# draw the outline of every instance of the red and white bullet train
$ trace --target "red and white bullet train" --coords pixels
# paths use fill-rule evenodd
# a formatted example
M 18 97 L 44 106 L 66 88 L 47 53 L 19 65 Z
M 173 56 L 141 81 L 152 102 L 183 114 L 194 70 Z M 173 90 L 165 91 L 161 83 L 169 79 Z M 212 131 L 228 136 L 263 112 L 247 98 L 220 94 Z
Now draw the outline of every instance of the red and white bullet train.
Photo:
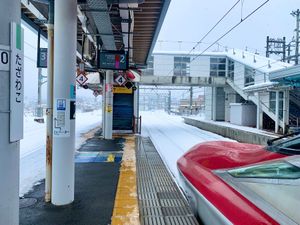
M 202 143 L 195 146 L 178 160 L 177 165 L 179 170 L 181 182 L 194 213 L 197 214 L 205 225 L 227 225 L 231 224 L 238 225 L 295 225 L 300 224 L 300 155 L 300 136 L 295 136 L 271 141 L 267 147 L 258 145 L 219 141 Z

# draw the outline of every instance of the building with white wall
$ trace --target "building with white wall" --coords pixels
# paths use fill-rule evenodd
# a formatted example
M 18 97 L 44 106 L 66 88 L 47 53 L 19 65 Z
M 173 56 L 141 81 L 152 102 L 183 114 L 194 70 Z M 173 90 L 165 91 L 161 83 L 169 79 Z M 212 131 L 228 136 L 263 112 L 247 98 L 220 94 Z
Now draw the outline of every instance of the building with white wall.
M 149 61 L 148 68 L 144 70 L 143 75 L 164 77 L 165 76 L 206 77 L 224 77 L 226 80 L 226 86 L 208 86 L 201 84 L 205 89 L 205 117 L 209 120 L 233 122 L 240 121 L 241 125 L 246 125 L 255 126 L 260 129 L 273 129 L 277 132 L 287 132 L 290 120 L 290 86 L 270 81 L 269 74 L 278 71 L 285 71 L 294 65 L 278 61 L 245 51 L 232 49 L 224 52 L 215 52 L 202 54 L 183 52 L 155 52 Z M 232 114 L 238 108 L 247 114 L 247 123 L 242 120 L 233 120 Z M 232 110 L 231 104 L 236 109 Z

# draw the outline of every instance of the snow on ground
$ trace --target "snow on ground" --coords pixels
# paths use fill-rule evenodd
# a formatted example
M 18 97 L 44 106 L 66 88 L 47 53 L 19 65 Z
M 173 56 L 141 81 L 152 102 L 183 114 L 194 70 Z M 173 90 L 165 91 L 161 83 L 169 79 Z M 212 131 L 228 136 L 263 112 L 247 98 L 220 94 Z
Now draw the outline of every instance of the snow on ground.
M 208 120 L 206 119 L 202 116 L 186 116 L 189 118 L 194 119 L 199 121 L 203 121 L 207 123 L 215 124 L 224 127 L 228 127 L 233 128 L 238 130 L 247 131 L 249 132 L 263 134 L 271 136 L 272 138 L 276 138 L 280 136 L 274 133 L 263 130 L 262 130 L 252 127 L 245 126 L 233 124 L 229 122 L 219 121 Z
M 33 116 L 28 115 L 24 117 L 24 138 L 21 142 L 20 157 L 20 196 L 22 196 L 30 190 L 36 182 L 44 178 L 45 178 L 45 160 L 46 138 L 46 123 L 42 124 L 35 122 Z M 81 134 L 85 133 L 92 129 L 101 125 L 101 110 L 97 111 L 89 112 L 82 113 L 82 112 L 76 114 L 76 150 L 83 143 L 84 139 Z
M 230 140 L 219 135 L 199 129 L 195 127 L 185 124 L 180 116 L 168 115 L 163 111 L 148 112 L 141 112 L 142 118 L 142 136 L 149 136 L 156 148 L 159 152 L 163 160 L 167 165 L 169 169 L 179 183 L 179 176 L 176 163 L 179 158 L 187 151 L 196 144 L 207 141 L 224 140 Z

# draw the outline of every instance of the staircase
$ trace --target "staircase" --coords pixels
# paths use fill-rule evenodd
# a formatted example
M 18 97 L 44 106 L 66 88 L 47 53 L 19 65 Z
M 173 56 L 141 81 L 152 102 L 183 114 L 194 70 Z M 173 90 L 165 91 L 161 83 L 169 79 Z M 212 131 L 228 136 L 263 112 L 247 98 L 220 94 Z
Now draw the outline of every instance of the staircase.
M 300 91 L 298 90 L 294 90 L 290 91 L 290 95 L 289 119 L 289 123 L 290 127 L 299 127 L 300 123 Z
M 276 120 L 276 116 L 275 113 L 271 111 L 269 107 L 265 105 L 266 104 L 261 101 L 259 101 L 257 97 L 253 95 L 249 95 L 245 93 L 244 92 L 241 88 L 237 85 L 229 78 L 227 78 L 226 81 L 227 84 L 232 88 L 241 96 L 246 100 L 250 100 L 251 101 L 256 105 L 258 105 L 260 102 L 261 110 L 267 115 L 274 121 Z M 279 126 L 282 127 L 284 126 L 283 121 L 279 119 Z

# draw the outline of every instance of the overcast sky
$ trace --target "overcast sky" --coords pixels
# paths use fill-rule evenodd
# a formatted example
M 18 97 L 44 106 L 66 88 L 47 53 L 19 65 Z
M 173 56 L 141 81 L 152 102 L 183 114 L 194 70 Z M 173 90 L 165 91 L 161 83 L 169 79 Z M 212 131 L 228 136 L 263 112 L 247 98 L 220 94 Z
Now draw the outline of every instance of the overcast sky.
M 158 39 L 165 42 L 157 42 L 155 50 L 184 50 L 189 51 L 196 43 L 190 43 L 199 41 L 210 29 L 238 0 L 172 0 L 160 33 Z M 231 47 L 243 49 L 247 46 L 253 52 L 256 48 L 261 52 L 265 53 L 266 36 L 275 37 L 281 37 L 285 36 L 289 42 L 294 34 L 293 31 L 295 29 L 296 19 L 289 14 L 300 7 L 300 0 L 270 0 L 267 4 L 248 19 L 227 36 L 219 42 L 220 44 Z M 241 20 L 241 16 L 246 17 L 252 11 L 262 4 L 266 0 L 243 0 L 244 4 L 239 3 L 236 7 L 203 42 L 208 43 L 212 43 L 233 26 Z M 198 50 L 203 49 L 208 44 L 202 44 Z M 182 41 L 181 45 L 178 41 Z
M 206 33 L 238 0 L 172 0 L 160 32 L 155 50 L 181 50 L 189 51 Z M 295 10 L 300 7 L 300 0 L 270 0 L 265 6 L 238 27 L 219 43 L 225 46 L 243 49 L 247 46 L 249 50 L 253 51 L 258 50 L 264 55 L 265 49 L 266 36 L 275 37 L 281 37 L 286 36 L 288 41 L 292 38 L 295 27 L 295 19 L 290 15 L 291 11 Z M 36 44 L 37 40 L 35 32 L 25 28 L 25 64 L 26 62 L 25 71 L 26 76 L 25 83 L 25 97 L 31 99 L 37 99 L 37 83 L 36 54 Z M 244 17 L 264 2 L 264 0 L 244 0 L 243 8 L 240 2 L 236 7 L 203 42 L 206 43 L 199 46 L 198 51 L 203 50 L 208 44 L 213 42 L 217 39 L 229 29 L 241 20 L 241 15 Z M 43 100 L 46 95 L 46 85 L 43 85 Z M 42 40 L 42 46 L 46 48 L 46 43 Z M 84 92 L 81 94 L 90 96 L 92 94 Z M 46 75 L 46 69 L 42 72 Z M 83 90 L 77 90 L 79 94 Z M 181 45 L 178 41 L 182 41 Z M 215 48 L 210 49 L 215 51 Z

